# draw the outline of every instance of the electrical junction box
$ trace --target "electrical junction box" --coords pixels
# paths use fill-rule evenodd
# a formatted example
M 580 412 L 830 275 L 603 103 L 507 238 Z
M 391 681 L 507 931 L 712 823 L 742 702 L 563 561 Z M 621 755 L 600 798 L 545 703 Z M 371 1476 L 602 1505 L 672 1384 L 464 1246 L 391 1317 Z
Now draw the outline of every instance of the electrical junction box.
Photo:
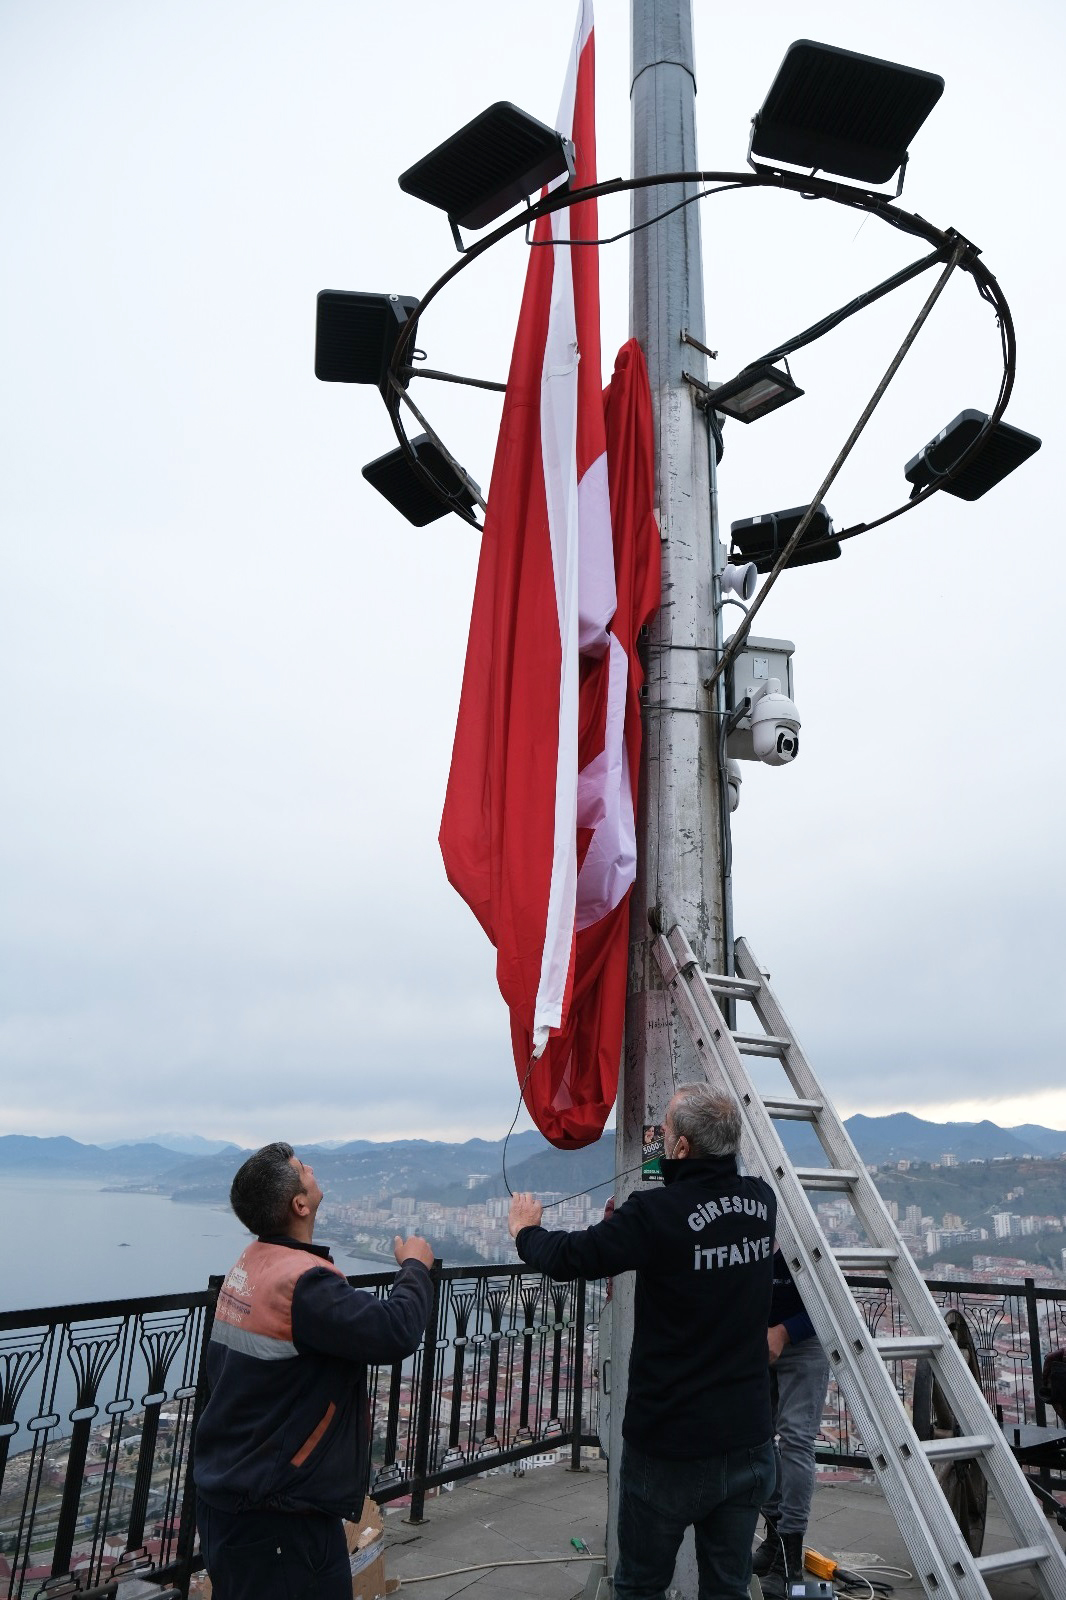
M 726 692 L 727 711 L 731 712 L 763 683 L 772 678 L 779 679 L 782 693 L 794 700 L 792 662 L 795 645 L 788 640 L 749 636 L 733 662 L 727 675 Z M 752 739 L 750 718 L 742 718 L 726 740 L 726 755 L 738 760 L 756 760 Z

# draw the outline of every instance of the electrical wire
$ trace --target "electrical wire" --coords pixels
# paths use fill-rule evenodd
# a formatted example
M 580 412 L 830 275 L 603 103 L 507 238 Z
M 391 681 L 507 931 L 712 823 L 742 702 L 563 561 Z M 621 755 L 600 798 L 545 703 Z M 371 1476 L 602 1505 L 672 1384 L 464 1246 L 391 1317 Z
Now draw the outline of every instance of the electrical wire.
M 959 237 L 949 260 L 900 347 L 785 546 L 777 555 L 766 582 L 750 606 L 746 617 L 722 653 L 705 685 L 710 690 L 742 648 L 756 615 L 797 548 L 823 497 L 836 478 L 955 269 L 972 248 L 967 241 Z
M 647 1164 L 645 1159 L 628 1168 L 613 1174 L 609 1177 L 580 1190 L 542 1205 L 543 1210 L 551 1209 L 610 1185 L 614 1185 L 618 1180 L 644 1168 Z M 514 1192 L 511 1188 L 507 1175 L 506 1162 L 507 1145 L 515 1127 L 524 1102 L 524 1093 L 536 1058 L 531 1056 L 520 1087 L 518 1102 L 515 1113 L 504 1140 L 501 1158 L 502 1178 L 509 1197 L 514 1199 Z
M 895 206 L 898 195 L 890 197 L 814 176 L 794 174 L 768 167 L 759 167 L 750 172 L 701 171 L 653 174 L 631 179 L 616 178 L 581 189 L 560 188 L 462 251 L 460 258 L 427 289 L 394 347 L 389 372 L 390 383 L 399 380 L 418 317 L 454 277 L 496 244 L 532 221 L 589 200 L 680 183 L 702 183 L 706 188 L 616 238 L 654 224 L 682 206 L 710 196 L 739 189 L 776 189 L 800 194 L 804 199 L 823 199 L 874 215 L 899 231 L 925 240 L 943 254 L 960 239 L 955 229 L 941 230 L 918 214 L 904 211 Z M 1004 364 L 1000 395 L 989 423 L 994 426 L 1004 411 L 1013 386 L 1015 371 L 1015 343 L 1011 315 L 998 284 L 971 245 L 962 267 L 973 278 L 979 294 L 994 308 L 1000 327 Z M 400 444 L 416 475 L 439 496 L 441 488 L 418 460 L 400 421 L 398 407 L 390 407 L 390 416 Z M 847 538 L 880 526 L 914 507 L 941 485 L 929 485 L 921 495 L 879 518 L 846 531 Z M 442 495 L 451 510 L 480 531 L 481 525 L 473 514 L 453 497 Z M 962 470 L 984 438 L 979 434 L 967 452 L 953 465 L 952 477 Z M 844 313 L 888 288 L 884 285 L 844 307 Z M 822 322 L 836 324 L 839 312 Z
M 914 1575 L 906 1569 L 888 1565 L 876 1553 L 848 1553 L 837 1559 L 833 1580 L 842 1593 L 858 1600 L 884 1600 L 894 1592 L 894 1586 L 886 1580 L 889 1575 L 911 1581 Z M 866 1575 L 871 1572 L 876 1574 L 872 1579 Z
M 565 1204 L 572 1200 L 591 1193 L 600 1188 L 615 1184 L 621 1178 L 642 1169 L 647 1164 L 643 1160 L 633 1166 L 585 1188 L 542 1205 L 543 1211 Z M 501 1158 L 502 1174 L 504 1185 L 510 1198 L 514 1199 L 514 1192 L 510 1187 L 506 1167 L 506 1153 L 509 1139 L 514 1130 L 524 1102 L 524 1093 L 535 1059 L 532 1055 L 520 1088 L 518 1104 L 511 1124 L 505 1136 Z
M 548 1203 L 543 1206 L 545 1210 L 565 1204 L 569 1201 L 591 1193 L 600 1188 L 615 1184 L 619 1179 L 641 1170 L 648 1164 L 646 1159 L 628 1168 L 614 1174 L 610 1177 L 586 1188 Z
M 1000 337 L 1003 370 L 996 402 L 986 423 L 967 448 L 935 482 L 912 494 L 903 504 L 877 518 L 834 533 L 836 542 L 853 538 L 882 526 L 915 508 L 944 486 L 943 479 L 953 480 L 979 452 L 992 428 L 997 424 L 1006 408 L 1013 388 L 1015 369 L 1016 344 L 1012 316 L 996 279 L 980 262 L 963 264 L 974 280 L 980 297 L 991 306 L 996 316 Z
M 525 243 L 531 248 L 552 248 L 557 244 L 562 248 L 595 247 L 613 244 L 653 226 L 686 207 L 711 196 L 740 189 L 744 185 L 735 182 L 701 190 L 650 218 L 615 235 L 588 239 L 553 239 L 538 240 L 530 236 L 527 219 Z
M 875 303 L 893 290 L 906 284 L 946 258 L 943 248 L 938 248 L 878 285 L 860 294 L 844 306 L 822 318 L 803 331 L 748 364 L 743 371 L 786 358 L 791 354 L 824 336 L 861 310 Z
M 401 1588 L 417 1583 L 479 1571 L 508 1567 L 520 1567 L 547 1564 L 562 1564 L 574 1562 L 604 1561 L 603 1556 L 588 1553 L 565 1556 L 532 1558 L 474 1564 L 444 1571 L 400 1578 Z
M 728 716 L 723 712 L 718 730 L 718 759 L 720 803 L 723 809 L 722 843 L 723 849 L 723 878 L 727 880 L 731 879 L 732 867 L 732 836 L 728 805 L 728 769 L 726 751 L 726 743 L 728 732 Z
M 913 1581 L 913 1573 L 907 1569 L 887 1564 L 881 1556 L 873 1552 L 842 1552 L 837 1556 L 838 1565 L 848 1572 L 861 1573 L 872 1571 L 909 1581 Z
M 510 1187 L 507 1175 L 506 1163 L 507 1145 L 517 1123 L 524 1101 L 524 1093 L 529 1080 L 536 1057 L 531 1054 L 524 1076 L 520 1085 L 518 1101 L 514 1116 L 505 1136 L 501 1155 L 502 1173 L 503 1182 L 509 1196 L 514 1199 L 514 1192 Z
M 853 1580 L 844 1577 L 842 1569 L 838 1568 L 834 1581 L 839 1588 L 846 1594 L 850 1596 L 857 1596 L 857 1600 L 876 1600 L 876 1593 L 874 1585 L 864 1576 L 856 1573 Z M 859 1589 L 860 1584 L 865 1585 L 865 1592 Z

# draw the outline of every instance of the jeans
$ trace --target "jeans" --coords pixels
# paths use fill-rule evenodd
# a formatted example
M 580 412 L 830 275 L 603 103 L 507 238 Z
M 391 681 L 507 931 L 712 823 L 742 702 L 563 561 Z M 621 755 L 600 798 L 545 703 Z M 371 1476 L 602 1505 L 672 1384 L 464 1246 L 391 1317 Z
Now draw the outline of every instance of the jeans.
M 614 1576 L 614 1600 L 662 1600 L 673 1576 L 676 1559 L 687 1527 L 693 1525 L 699 1576 L 699 1600 L 747 1600 L 751 1574 L 751 1546 L 760 1507 L 774 1486 L 774 1459 L 771 1441 L 764 1444 L 693 1460 L 675 1460 L 649 1456 L 625 1443 L 621 1462 L 618 1525 L 618 1561 Z
M 201 1549 L 212 1584 L 213 1600 L 352 1600 L 350 1560 L 341 1518 L 323 1514 L 296 1514 L 271 1511 L 223 1512 L 197 1498 L 197 1520 Z
M 820 1428 L 829 1377 L 829 1362 L 816 1336 L 795 1344 L 786 1345 L 778 1361 L 771 1366 L 771 1393 L 775 1434 L 776 1480 L 774 1490 L 763 1509 L 766 1516 L 775 1522 L 780 1533 L 804 1533 L 807 1528 L 815 1476 L 815 1439 Z

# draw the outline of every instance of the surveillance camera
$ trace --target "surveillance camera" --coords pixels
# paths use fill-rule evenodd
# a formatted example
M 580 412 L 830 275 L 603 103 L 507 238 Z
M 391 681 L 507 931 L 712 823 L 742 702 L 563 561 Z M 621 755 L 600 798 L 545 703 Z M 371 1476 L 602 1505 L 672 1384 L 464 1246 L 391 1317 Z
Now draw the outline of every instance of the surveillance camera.
M 726 764 L 727 787 L 729 810 L 733 814 L 738 808 L 740 800 L 740 787 L 743 781 L 743 776 L 740 763 L 730 758 Z
M 780 680 L 771 677 L 755 702 L 751 714 L 751 728 L 754 751 L 757 758 L 769 765 L 782 765 L 793 761 L 798 755 L 800 719 L 796 704 L 781 692 Z

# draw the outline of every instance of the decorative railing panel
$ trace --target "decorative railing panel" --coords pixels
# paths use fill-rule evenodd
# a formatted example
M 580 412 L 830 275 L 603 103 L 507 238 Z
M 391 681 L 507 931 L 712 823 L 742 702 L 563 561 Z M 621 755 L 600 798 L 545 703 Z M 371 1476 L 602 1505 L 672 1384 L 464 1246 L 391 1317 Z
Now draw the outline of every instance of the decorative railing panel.
M 1041 1363 L 1050 1350 L 1066 1346 L 1066 1289 L 1036 1286 L 1031 1278 L 1018 1284 L 926 1280 L 934 1299 L 944 1313 L 961 1313 L 975 1349 L 980 1384 L 987 1403 L 1006 1432 L 1029 1423 L 1054 1423 L 1038 1393 Z M 831 1381 L 816 1454 L 823 1465 L 870 1467 L 865 1448 L 836 1384 Z M 881 1336 L 911 1334 L 903 1309 L 885 1278 L 848 1276 L 871 1333 Z M 912 1361 L 891 1363 L 900 1397 L 910 1408 L 916 1363 Z M 1052 1474 L 1044 1478 L 1057 1491 L 1066 1490 L 1066 1475 Z
M 187 1573 L 193 1552 L 194 1526 L 185 1498 L 201 1349 L 215 1295 L 205 1290 L 197 1294 L 95 1304 L 0 1315 L 0 1567 L 9 1596 L 34 1595 L 49 1581 L 73 1572 L 82 1587 L 90 1587 L 115 1572 L 149 1569 Z
M 431 1315 L 432 1337 L 408 1363 L 371 1372 L 371 1494 L 382 1503 L 411 1495 L 411 1520 L 420 1518 L 427 1489 L 567 1445 L 576 1466 L 581 1445 L 597 1443 L 597 1320 L 604 1298 L 603 1285 L 592 1283 L 549 1284 L 539 1274 L 517 1265 L 484 1269 L 447 1268 L 437 1273 L 437 1294 Z M 352 1280 L 381 1294 L 387 1293 L 391 1274 L 376 1280 Z
M 83 1589 L 125 1572 L 145 1570 L 184 1589 L 200 1562 L 196 1551 L 191 1470 L 193 1433 L 203 1395 L 202 1360 L 217 1289 L 197 1293 L 0 1315 L 0 1594 L 27 1600 L 71 1573 Z M 434 1296 L 422 1345 L 408 1361 L 370 1370 L 371 1492 L 379 1502 L 405 1502 L 410 1521 L 421 1520 L 426 1494 L 464 1477 L 562 1449 L 576 1467 L 583 1444 L 595 1444 L 598 1409 L 598 1323 L 605 1290 L 597 1283 L 552 1284 L 520 1265 L 434 1270 Z M 1023 1284 L 929 1283 L 942 1310 L 962 1312 L 974 1347 L 981 1386 L 1004 1427 L 1049 1420 L 1037 1391 L 1040 1363 L 1049 1350 L 1066 1344 L 1066 1290 L 1038 1288 L 1029 1279 Z M 834 1385 L 827 1399 L 818 1459 L 827 1464 L 866 1466 L 863 1444 Z M 873 1334 L 909 1332 L 888 1283 L 874 1276 L 850 1279 Z M 349 1280 L 381 1298 L 388 1294 L 393 1273 Z M 894 1373 L 901 1397 L 910 1404 L 915 1363 L 902 1362 Z M 1066 1479 L 1044 1473 L 1044 1486 L 1066 1491 Z
M 202 1358 L 219 1284 L 210 1288 L 194 1294 L 0 1314 L 0 1593 L 21 1600 L 70 1575 L 85 1589 L 122 1573 L 144 1571 L 185 1588 L 197 1567 L 191 1471 L 192 1437 L 202 1397 Z M 461 1477 L 566 1447 L 575 1466 L 583 1444 L 596 1443 L 596 1340 L 602 1285 L 550 1285 L 537 1273 L 518 1266 L 435 1270 L 433 1303 L 424 1340 L 412 1359 L 370 1371 L 371 1493 L 380 1501 L 408 1500 L 410 1520 L 420 1520 L 427 1492 Z M 380 1298 L 388 1295 L 394 1273 L 349 1280 Z

